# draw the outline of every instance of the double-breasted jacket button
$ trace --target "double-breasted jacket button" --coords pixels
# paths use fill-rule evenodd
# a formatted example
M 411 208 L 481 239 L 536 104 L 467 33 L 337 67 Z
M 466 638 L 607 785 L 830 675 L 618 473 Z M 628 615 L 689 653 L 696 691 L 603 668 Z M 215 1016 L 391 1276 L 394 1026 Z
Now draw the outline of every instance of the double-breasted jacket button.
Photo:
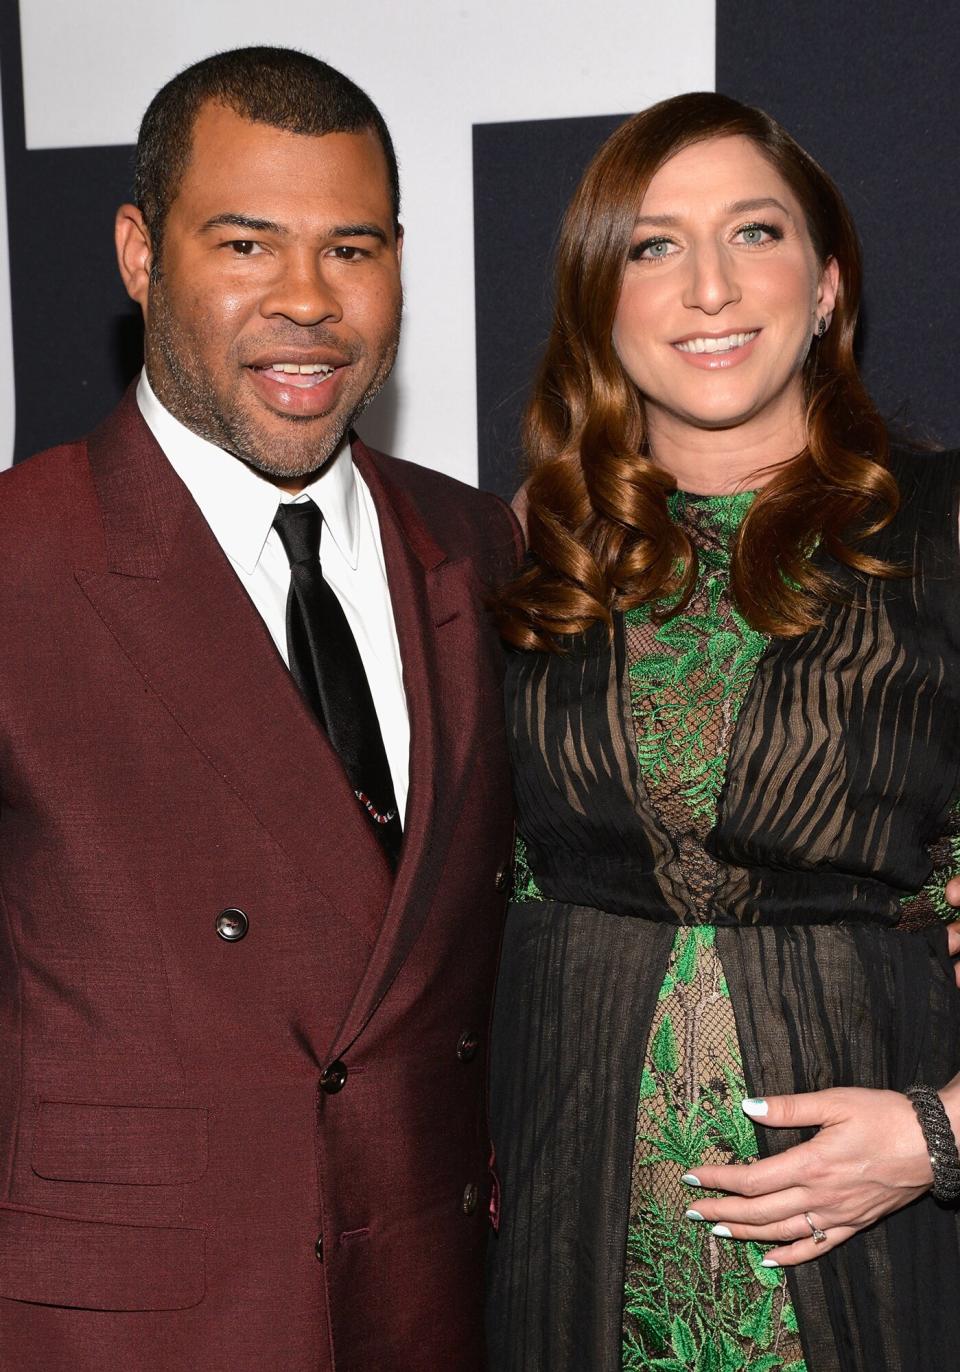
M 320 1085 L 323 1091 L 328 1094 L 335 1094 L 342 1090 L 347 1081 L 348 1070 L 345 1064 L 339 1060 L 335 1060 L 324 1069 L 320 1077 Z
M 240 941 L 248 932 L 249 922 L 247 915 L 241 910 L 237 908 L 228 908 L 218 913 L 215 923 L 216 934 L 222 939 L 229 942 Z
M 509 864 L 503 864 L 497 871 L 495 878 L 495 887 L 498 892 L 503 892 L 507 890 L 510 880 L 511 870 Z
M 476 1055 L 479 1045 L 479 1037 L 473 1030 L 465 1030 L 460 1036 L 457 1046 L 457 1057 L 462 1063 L 467 1063 L 473 1060 Z
M 475 1183 L 471 1182 L 465 1186 L 461 1203 L 463 1213 L 468 1216 L 473 1215 L 476 1211 L 479 1200 L 479 1188 Z
M 317 1237 L 315 1245 L 315 1256 L 318 1261 L 323 1262 L 323 1236 L 321 1235 Z

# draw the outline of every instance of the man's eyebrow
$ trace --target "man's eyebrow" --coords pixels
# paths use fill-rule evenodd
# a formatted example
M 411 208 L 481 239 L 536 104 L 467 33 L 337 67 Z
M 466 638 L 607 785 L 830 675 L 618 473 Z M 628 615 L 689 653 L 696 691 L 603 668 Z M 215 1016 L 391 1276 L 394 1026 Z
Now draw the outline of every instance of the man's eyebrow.
M 758 197 L 728 203 L 723 208 L 723 213 L 727 215 L 750 213 L 772 208 L 778 209 L 789 218 L 793 218 L 788 208 L 780 201 L 774 197 Z M 635 221 L 637 226 L 668 227 L 677 227 L 682 221 L 682 217 L 674 214 L 664 214 L 662 215 L 639 215 Z
M 226 212 L 209 218 L 202 226 L 202 231 L 220 227 L 233 227 L 256 233 L 269 233 L 285 237 L 290 233 L 286 227 L 273 221 L 231 212 Z M 363 237 L 371 237 L 386 245 L 388 241 L 387 234 L 380 226 L 372 223 L 353 223 L 332 226 L 324 236 L 331 238 L 344 239 Z
M 276 222 L 235 213 L 227 212 L 209 218 L 202 226 L 202 230 L 220 227 L 234 227 L 260 233 L 271 233 L 279 235 L 287 234 L 288 230 Z
M 372 223 L 355 223 L 335 226 L 329 232 L 328 236 L 332 238 L 344 238 L 371 237 L 387 245 L 388 240 L 386 233 L 380 226 Z

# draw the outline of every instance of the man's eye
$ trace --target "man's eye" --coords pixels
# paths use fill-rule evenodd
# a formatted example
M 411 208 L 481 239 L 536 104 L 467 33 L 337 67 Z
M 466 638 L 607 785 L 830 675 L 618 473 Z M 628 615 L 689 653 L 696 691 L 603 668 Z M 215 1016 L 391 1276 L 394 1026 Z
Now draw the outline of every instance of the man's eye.
M 251 240 L 232 240 L 226 244 L 237 256 L 250 256 L 257 252 L 259 245 Z
M 639 260 L 656 261 L 662 260 L 677 251 L 677 245 L 671 240 L 661 237 L 645 240 L 632 246 L 629 253 L 629 261 L 635 261 Z
M 340 260 L 349 261 L 354 261 L 369 255 L 365 250 L 355 245 L 345 244 L 335 246 L 333 250 L 333 255 Z

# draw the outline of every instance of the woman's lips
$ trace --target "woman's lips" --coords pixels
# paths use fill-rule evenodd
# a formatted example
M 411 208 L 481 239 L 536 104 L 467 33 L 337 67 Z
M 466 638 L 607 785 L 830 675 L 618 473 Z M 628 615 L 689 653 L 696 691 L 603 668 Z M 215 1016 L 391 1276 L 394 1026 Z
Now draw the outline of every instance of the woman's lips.
M 708 370 L 719 370 L 738 365 L 749 357 L 762 330 L 735 331 L 722 335 L 692 335 L 671 345 L 675 350 L 689 365 Z

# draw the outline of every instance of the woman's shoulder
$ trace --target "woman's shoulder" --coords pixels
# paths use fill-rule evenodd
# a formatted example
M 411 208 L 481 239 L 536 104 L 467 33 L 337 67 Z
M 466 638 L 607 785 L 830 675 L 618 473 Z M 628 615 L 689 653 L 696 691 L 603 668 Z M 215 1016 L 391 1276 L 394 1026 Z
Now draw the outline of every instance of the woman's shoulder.
M 889 546 L 883 555 L 897 562 L 919 558 L 926 563 L 931 557 L 940 569 L 956 568 L 960 549 L 960 449 L 937 449 L 910 445 L 901 441 L 890 447 L 889 468 L 897 483 L 901 503 L 895 517 L 879 540 Z
M 940 481 L 948 481 L 960 475 L 960 448 L 945 448 L 914 445 L 901 440 L 891 443 L 889 454 L 890 470 L 899 482 L 904 482 L 910 486 L 921 486 Z

